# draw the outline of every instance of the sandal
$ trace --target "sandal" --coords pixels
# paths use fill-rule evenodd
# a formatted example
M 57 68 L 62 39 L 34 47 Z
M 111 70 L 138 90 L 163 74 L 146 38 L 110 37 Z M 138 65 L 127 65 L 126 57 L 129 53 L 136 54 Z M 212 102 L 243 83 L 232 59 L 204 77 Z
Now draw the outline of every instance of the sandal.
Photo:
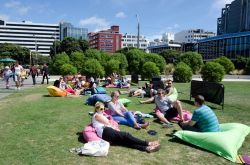
M 145 123 L 140 125 L 141 127 L 141 128 L 145 129 L 149 126 L 149 122 L 147 122 Z
M 158 140 L 153 141 L 149 142 L 149 146 L 156 146 L 160 145 L 160 141 Z
M 173 124 L 171 123 L 164 123 L 163 122 L 162 127 L 167 128 L 173 127 Z
M 146 152 L 149 153 L 155 152 L 160 150 L 160 145 L 154 145 L 150 146 L 147 146 L 146 148 Z

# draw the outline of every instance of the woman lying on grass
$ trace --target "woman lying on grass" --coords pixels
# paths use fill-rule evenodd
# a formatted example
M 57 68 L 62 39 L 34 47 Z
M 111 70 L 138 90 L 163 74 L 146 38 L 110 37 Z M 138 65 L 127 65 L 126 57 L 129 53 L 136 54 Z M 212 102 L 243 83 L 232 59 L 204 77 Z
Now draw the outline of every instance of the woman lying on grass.
M 104 104 L 99 102 L 95 104 L 95 109 L 94 114 L 92 120 L 93 127 L 94 127 L 96 131 L 98 136 L 104 140 L 108 141 L 112 144 L 124 146 L 148 152 L 149 153 L 158 151 L 160 148 L 160 143 L 158 140 L 149 142 L 148 141 L 144 141 L 132 136 L 130 133 L 126 132 L 121 132 L 115 129 L 109 121 L 108 118 L 105 117 L 103 113 L 104 111 Z

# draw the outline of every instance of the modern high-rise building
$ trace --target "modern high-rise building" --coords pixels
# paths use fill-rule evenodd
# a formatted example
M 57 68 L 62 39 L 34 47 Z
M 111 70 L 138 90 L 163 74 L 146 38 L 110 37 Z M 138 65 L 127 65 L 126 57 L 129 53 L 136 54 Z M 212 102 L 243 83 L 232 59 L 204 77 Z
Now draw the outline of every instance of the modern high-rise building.
M 136 47 L 137 49 L 137 35 L 127 34 L 127 33 L 123 35 L 121 40 L 122 44 L 122 48 L 129 47 Z M 146 38 L 145 36 L 139 36 L 139 49 L 141 49 L 145 51 L 146 51 L 147 48 L 149 44 L 149 42 Z
M 89 40 L 90 48 L 92 48 L 107 52 L 114 53 L 121 48 L 121 40 L 122 36 L 119 32 L 119 26 L 111 26 L 111 28 L 107 30 L 103 30 L 95 33 L 90 33 L 88 34 Z
M 71 23 L 65 22 L 60 22 L 60 38 L 61 42 L 65 37 L 71 37 L 77 39 L 81 39 L 88 40 L 88 29 L 86 28 L 80 28 L 74 27 Z
M 236 60 L 237 56 L 242 56 L 248 58 L 250 57 L 250 0 L 235 0 L 230 4 L 226 4 L 225 8 L 222 9 L 222 14 L 221 18 L 218 18 L 217 23 L 217 31 L 218 35 L 217 36 L 204 39 L 198 41 L 198 52 L 202 55 L 204 60 L 211 60 L 217 58 L 221 56 L 226 56 L 232 60 Z
M 54 41 L 59 40 L 59 35 L 60 33 L 58 24 L 33 23 L 28 21 L 16 22 L 9 22 L 2 20 L 0 20 L 0 43 L 10 43 L 25 47 L 30 49 L 31 51 L 40 53 L 40 54 L 48 56 L 50 53 L 50 48 L 53 44 Z
M 239 32 L 250 31 L 250 0 L 235 0 L 230 4 L 226 4 L 225 8 L 222 9 L 221 13 L 221 17 L 217 19 L 217 35 L 220 35 L 230 33 L 235 33 Z

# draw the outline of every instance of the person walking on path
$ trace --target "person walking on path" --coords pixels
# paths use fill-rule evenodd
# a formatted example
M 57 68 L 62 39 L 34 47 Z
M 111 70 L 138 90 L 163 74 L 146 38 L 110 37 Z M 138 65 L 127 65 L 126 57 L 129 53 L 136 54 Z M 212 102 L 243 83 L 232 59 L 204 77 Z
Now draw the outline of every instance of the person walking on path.
M 20 90 L 21 82 L 21 73 L 23 69 L 24 68 L 20 65 L 19 64 L 18 60 L 17 62 L 16 60 L 14 67 L 14 77 L 16 85 L 16 89 L 19 90 Z
M 12 74 L 12 72 L 9 67 L 10 66 L 6 66 L 3 73 L 3 77 L 6 83 L 6 89 L 9 89 L 9 79 Z
M 30 70 L 30 73 L 32 77 L 33 83 L 34 86 L 36 83 L 36 76 L 38 71 L 35 65 L 33 63 L 32 66 Z
M 46 76 L 47 81 L 47 85 L 49 83 L 48 78 L 48 74 L 49 70 L 47 64 L 45 63 L 42 69 L 42 73 L 43 77 L 41 85 L 42 84 L 44 84 L 44 80 Z

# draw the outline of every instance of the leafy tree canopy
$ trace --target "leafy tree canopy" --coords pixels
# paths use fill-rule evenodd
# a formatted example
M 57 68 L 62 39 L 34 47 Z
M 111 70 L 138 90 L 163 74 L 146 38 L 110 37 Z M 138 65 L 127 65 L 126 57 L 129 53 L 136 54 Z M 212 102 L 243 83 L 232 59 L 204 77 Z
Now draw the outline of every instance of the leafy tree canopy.
M 178 60 L 179 62 L 183 62 L 187 64 L 192 70 L 194 74 L 200 70 L 203 64 L 202 56 L 199 53 L 195 52 L 186 52 L 182 54 Z

